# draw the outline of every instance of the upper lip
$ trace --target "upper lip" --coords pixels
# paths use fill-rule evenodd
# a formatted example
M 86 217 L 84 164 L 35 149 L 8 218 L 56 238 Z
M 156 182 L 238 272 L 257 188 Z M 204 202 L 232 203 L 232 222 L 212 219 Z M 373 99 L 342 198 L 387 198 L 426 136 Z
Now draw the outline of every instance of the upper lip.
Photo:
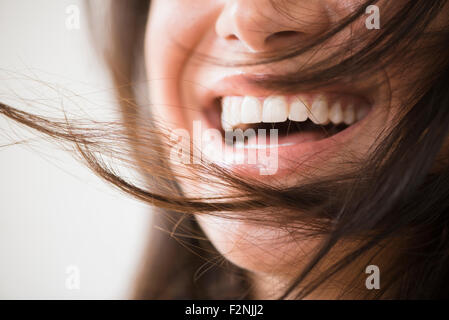
M 200 94 L 201 105 L 205 108 L 211 107 L 217 99 L 226 96 L 245 96 L 266 97 L 272 95 L 282 95 L 279 92 L 262 87 L 254 83 L 251 79 L 260 75 L 241 73 L 224 77 L 215 82 Z M 366 101 L 369 105 L 373 105 L 373 92 L 372 88 L 361 88 L 353 84 L 341 83 L 323 88 L 313 90 L 313 92 L 299 91 L 295 94 L 301 94 L 319 93 L 323 94 L 327 93 L 356 96 Z

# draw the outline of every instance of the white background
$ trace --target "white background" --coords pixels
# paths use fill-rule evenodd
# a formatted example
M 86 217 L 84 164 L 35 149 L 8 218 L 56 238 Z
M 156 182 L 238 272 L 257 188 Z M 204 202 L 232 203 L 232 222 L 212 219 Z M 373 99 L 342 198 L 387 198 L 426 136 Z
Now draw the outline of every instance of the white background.
M 97 178 L 68 153 L 42 141 L 30 144 L 0 148 L 0 299 L 51 299 L 105 299 L 129 297 L 150 228 L 150 208 L 119 193 Z M 62 101 L 67 111 L 74 107 L 87 112 L 114 113 L 115 107 L 112 96 L 112 89 L 103 66 L 87 37 L 88 26 L 81 1 L 41 0 L 0 0 L 0 101 L 9 103 L 24 110 L 40 112 L 47 106 L 59 107 Z M 0 144 L 13 141 L 27 133 L 20 130 L 0 116 Z M 66 29 L 66 8 L 74 3 L 81 10 L 79 31 Z M 76 266 L 80 273 L 80 290 L 69 290 L 66 286 L 69 266 Z

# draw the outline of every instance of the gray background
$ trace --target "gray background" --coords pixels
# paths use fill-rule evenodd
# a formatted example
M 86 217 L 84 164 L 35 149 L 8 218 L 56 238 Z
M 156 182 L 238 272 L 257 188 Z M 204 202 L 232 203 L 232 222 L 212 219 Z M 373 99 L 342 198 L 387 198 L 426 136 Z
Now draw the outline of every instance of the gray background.
M 0 148 L 0 299 L 46 299 L 50 298 L 67 299 L 128 298 L 131 291 L 134 278 L 145 246 L 151 215 L 148 207 L 119 193 L 103 183 L 67 153 L 48 143 L 40 140 L 27 145 Z M 79 1 L 43 0 L 0 0 L 0 101 L 7 102 L 24 110 L 60 116 L 57 110 L 63 102 L 65 110 L 88 113 L 95 116 L 114 115 L 115 105 L 112 96 L 112 89 L 103 66 L 88 40 L 83 4 Z M 20 137 L 32 135 L 0 117 L 0 145 Z M 66 8 L 70 5 L 78 5 L 80 12 L 80 30 L 69 30 L 66 26 Z M 66 285 L 67 279 L 74 274 L 66 271 L 71 266 L 75 266 L 79 272 L 80 288 L 70 290 Z

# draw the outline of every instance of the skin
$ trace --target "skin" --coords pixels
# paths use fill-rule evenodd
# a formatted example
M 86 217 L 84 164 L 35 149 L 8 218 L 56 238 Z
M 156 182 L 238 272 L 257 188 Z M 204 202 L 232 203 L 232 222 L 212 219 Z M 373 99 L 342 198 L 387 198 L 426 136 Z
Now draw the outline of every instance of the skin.
M 313 0 L 303 1 L 271 1 L 280 7 L 275 10 L 268 0 L 152 0 L 146 36 L 146 59 L 152 110 L 158 120 L 170 129 L 187 129 L 192 135 L 192 121 L 197 120 L 204 122 L 203 91 L 213 82 L 227 76 L 242 73 L 282 74 L 292 67 L 324 58 L 331 50 L 319 50 L 273 65 L 245 67 L 225 67 L 200 61 L 193 52 L 233 61 L 243 58 L 250 62 L 256 59 L 254 54 L 279 50 L 296 43 L 317 37 L 348 14 L 360 1 Z M 249 271 L 254 280 L 257 298 L 274 298 L 307 260 L 321 240 L 292 239 L 287 228 L 262 226 L 240 221 L 207 216 L 197 216 L 198 220 L 205 233 L 221 254 L 235 264 Z M 407 97 L 403 91 L 403 81 L 397 72 L 402 66 L 395 66 L 357 84 L 358 90 L 366 92 L 372 104 L 372 113 L 341 143 L 335 143 L 319 156 L 310 151 L 289 156 L 300 163 L 295 173 L 279 177 L 275 176 L 259 177 L 265 181 L 285 185 L 301 182 L 308 178 L 351 169 L 345 162 L 345 155 L 349 154 L 361 159 L 367 154 L 382 130 L 390 125 L 401 104 Z M 179 181 L 186 195 L 199 196 L 231 194 L 232 190 L 184 181 Z M 333 287 L 324 289 L 312 298 L 335 298 L 336 292 Z M 332 39 L 331 45 L 337 46 L 351 38 L 348 31 Z M 361 262 L 353 267 L 359 273 L 367 266 Z M 364 21 L 359 21 L 355 28 L 364 28 Z M 389 85 L 374 85 L 380 79 L 389 79 L 380 83 Z M 291 19 L 279 12 L 284 11 L 290 13 Z M 374 264 L 383 265 L 384 261 L 373 261 Z M 279 33 L 289 31 L 288 36 L 283 36 Z M 261 92 L 262 96 L 271 92 Z M 418 72 L 413 78 L 420 77 Z

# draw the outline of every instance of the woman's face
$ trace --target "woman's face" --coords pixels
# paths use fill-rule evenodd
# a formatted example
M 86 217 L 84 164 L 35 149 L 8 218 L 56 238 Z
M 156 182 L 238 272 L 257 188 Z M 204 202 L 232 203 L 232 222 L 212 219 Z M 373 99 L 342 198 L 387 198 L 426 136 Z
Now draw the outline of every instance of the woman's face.
M 192 140 L 209 130 L 201 144 L 197 139 L 193 148 L 200 148 L 206 159 L 229 169 L 236 174 L 278 186 L 287 186 L 310 178 L 343 172 L 350 169 L 350 161 L 362 159 L 374 144 L 377 137 L 389 124 L 404 97 L 401 88 L 400 76 L 393 77 L 393 69 L 363 79 L 353 78 L 329 87 L 283 95 L 247 82 L 246 76 L 284 74 L 325 58 L 352 40 L 351 35 L 379 31 L 366 28 L 365 20 L 360 20 L 352 30 L 342 32 L 322 47 L 300 56 L 268 65 L 246 66 L 226 66 L 211 62 L 207 57 L 214 57 L 223 62 L 256 61 L 256 54 L 277 51 L 315 39 L 327 31 L 361 4 L 359 0 L 311 0 L 303 1 L 259 0 L 152 0 L 146 38 L 146 59 L 152 110 L 157 120 L 171 130 L 186 129 Z M 206 216 L 196 217 L 204 231 L 219 251 L 232 262 L 255 273 L 289 278 L 316 244 L 312 241 L 299 242 L 289 238 L 289 231 L 281 228 L 263 227 L 244 222 Z M 238 129 L 264 129 L 268 139 L 264 142 L 262 133 L 250 137 L 244 145 L 226 143 L 215 135 Z M 181 186 L 187 195 L 220 196 L 232 192 L 226 188 L 180 181 Z M 379 4 L 382 22 L 382 0 Z M 277 127 L 277 135 L 270 130 Z M 173 161 L 173 167 L 180 165 Z

